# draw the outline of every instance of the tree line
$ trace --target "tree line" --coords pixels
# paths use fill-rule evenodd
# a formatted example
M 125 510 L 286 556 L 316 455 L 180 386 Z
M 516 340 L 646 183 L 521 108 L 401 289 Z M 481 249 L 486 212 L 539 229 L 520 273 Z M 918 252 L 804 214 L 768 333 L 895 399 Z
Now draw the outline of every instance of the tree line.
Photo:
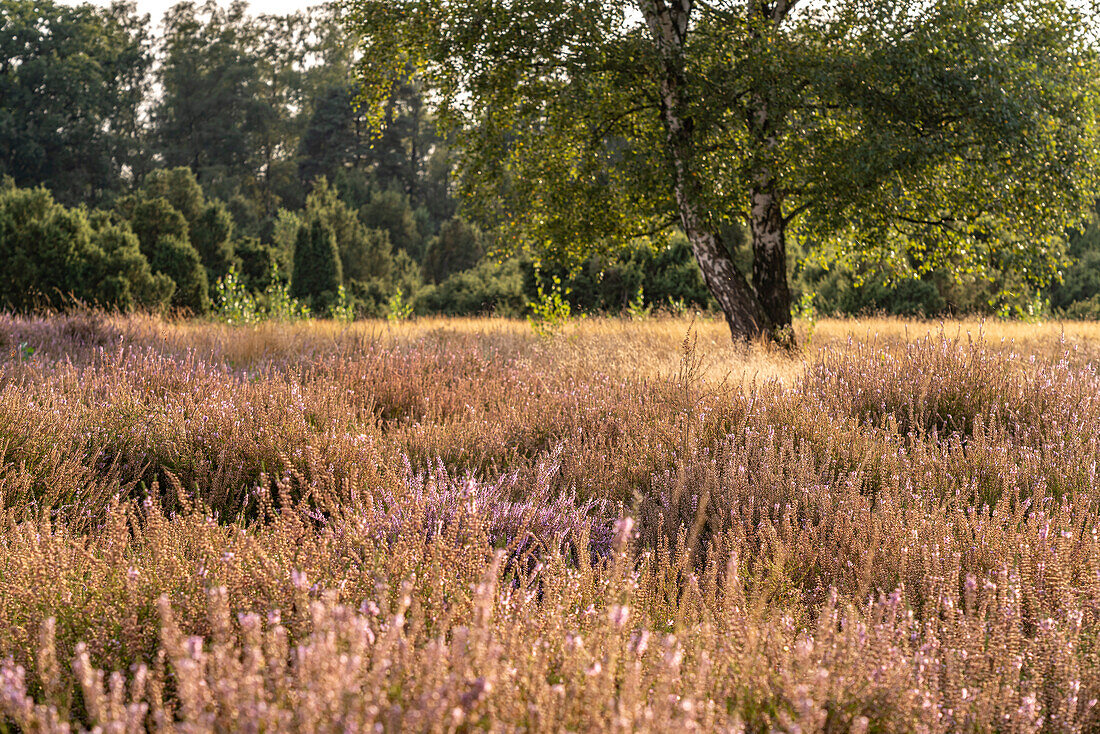
M 1070 7 L 1047 3 L 1024 29 L 1014 19 L 1027 1 L 952 2 L 828 3 L 831 15 L 798 15 L 793 3 L 751 4 L 724 12 L 708 4 L 535 2 L 524 14 L 477 2 L 461 12 L 446 3 L 332 3 L 285 15 L 249 14 L 246 4 L 179 3 L 156 22 L 125 1 L 102 7 L 30 0 L 0 0 L 0 269 L 0 304 L 10 309 L 61 308 L 75 299 L 112 308 L 209 312 L 226 278 L 260 299 L 285 293 L 322 315 L 337 307 L 379 316 L 397 295 L 419 312 L 519 314 L 551 290 L 580 310 L 721 308 L 736 334 L 779 333 L 799 308 L 834 313 L 879 311 L 929 315 L 972 311 L 1014 313 L 1048 307 L 1086 314 L 1100 287 L 1079 274 L 1097 241 L 1080 205 L 1092 195 L 1094 59 Z

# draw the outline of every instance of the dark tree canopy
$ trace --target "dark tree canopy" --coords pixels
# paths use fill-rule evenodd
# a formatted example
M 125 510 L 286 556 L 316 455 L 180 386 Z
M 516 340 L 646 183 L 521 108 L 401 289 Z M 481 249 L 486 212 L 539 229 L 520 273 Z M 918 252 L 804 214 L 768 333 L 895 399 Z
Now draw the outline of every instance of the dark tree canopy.
M 105 9 L 86 4 L 73 7 L 47 0 L 30 3 L 19 0 L 0 0 L 0 175 L 10 175 L 18 186 L 46 185 L 62 204 L 96 204 L 109 198 L 140 165 L 139 125 L 141 105 L 146 95 L 151 61 L 148 16 L 137 16 L 134 3 L 117 2 Z

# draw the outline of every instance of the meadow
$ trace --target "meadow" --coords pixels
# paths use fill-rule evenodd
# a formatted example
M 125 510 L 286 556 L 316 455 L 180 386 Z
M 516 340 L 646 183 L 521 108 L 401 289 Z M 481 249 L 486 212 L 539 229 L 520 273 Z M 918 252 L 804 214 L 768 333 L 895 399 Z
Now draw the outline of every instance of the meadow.
M 539 337 L 526 322 L 501 319 L 227 325 L 86 312 L 48 317 L 0 316 L 0 731 L 514 731 L 1055 732 L 1100 730 L 1100 324 L 831 320 L 799 325 L 802 352 L 731 344 L 724 322 L 704 319 L 583 319 Z

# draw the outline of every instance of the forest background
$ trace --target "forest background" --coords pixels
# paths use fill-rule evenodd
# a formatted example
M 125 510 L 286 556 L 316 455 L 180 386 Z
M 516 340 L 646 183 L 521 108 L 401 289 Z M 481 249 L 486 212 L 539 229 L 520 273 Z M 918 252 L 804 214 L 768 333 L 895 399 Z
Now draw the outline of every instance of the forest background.
M 412 76 L 391 90 L 380 132 L 356 106 L 355 43 L 336 4 L 322 5 L 286 15 L 251 14 L 245 4 L 179 3 L 158 20 L 139 13 L 134 3 L 62 5 L 45 0 L 0 0 L 0 260 L 8 277 L 0 284 L 0 306 L 17 311 L 64 307 L 77 301 L 117 310 L 179 311 L 245 322 L 266 315 L 394 316 L 425 314 L 518 316 L 533 310 L 647 313 L 655 309 L 680 313 L 714 306 L 685 238 L 677 232 L 636 239 L 622 250 L 558 264 L 512 246 L 463 217 L 466 208 L 452 180 L 458 150 L 437 128 L 427 95 Z M 788 254 L 795 302 L 803 315 L 879 313 L 931 317 L 969 314 L 1100 319 L 1100 229 L 1094 224 L 1066 234 L 1058 281 L 1037 289 L 1005 267 L 971 275 L 835 258 L 805 242 L 793 243 Z M 747 233 L 734 223 L 723 238 L 745 268 L 751 259 Z

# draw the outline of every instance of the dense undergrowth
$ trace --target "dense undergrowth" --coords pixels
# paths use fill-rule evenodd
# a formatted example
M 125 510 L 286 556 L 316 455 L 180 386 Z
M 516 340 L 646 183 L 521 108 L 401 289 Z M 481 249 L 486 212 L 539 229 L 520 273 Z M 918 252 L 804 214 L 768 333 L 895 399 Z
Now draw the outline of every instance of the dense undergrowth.
M 708 380 L 690 334 L 680 345 L 680 368 L 659 376 L 576 369 L 557 357 L 556 339 L 440 331 L 407 338 L 361 330 L 265 341 L 245 358 L 200 326 L 181 337 L 157 322 L 84 314 L 40 320 L 0 317 L 0 719 L 11 730 L 381 730 L 1087 731 L 1100 727 L 1100 509 L 1096 493 L 1100 444 L 1100 381 L 1091 350 L 1054 337 L 1023 354 L 1010 342 L 945 335 L 828 342 L 788 381 Z M 228 340 L 254 338 L 255 331 L 218 329 Z

